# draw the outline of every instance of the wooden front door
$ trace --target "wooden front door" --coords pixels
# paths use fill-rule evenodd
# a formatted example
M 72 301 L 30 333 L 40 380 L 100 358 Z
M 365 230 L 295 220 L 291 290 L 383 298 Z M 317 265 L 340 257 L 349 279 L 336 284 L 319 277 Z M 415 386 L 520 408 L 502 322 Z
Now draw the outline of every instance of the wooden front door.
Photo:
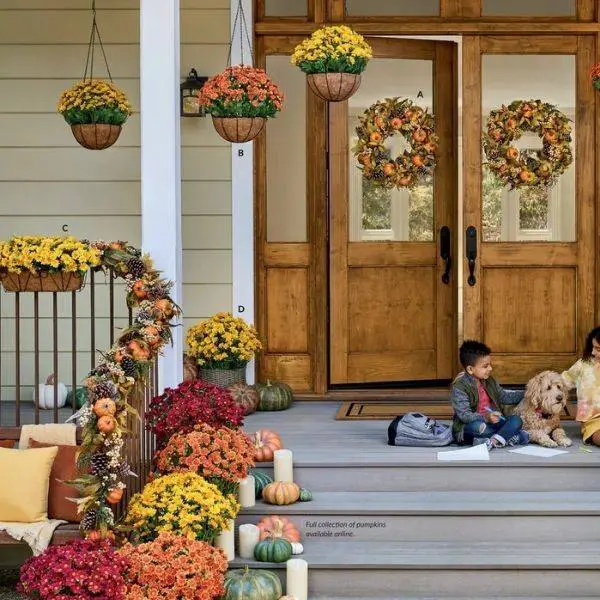
M 465 166 L 463 243 L 466 249 L 464 276 L 464 337 L 484 340 L 493 350 L 495 375 L 507 383 L 523 383 L 535 373 L 545 369 L 563 370 L 580 355 L 586 332 L 594 325 L 596 232 L 595 219 L 595 97 L 588 75 L 595 58 L 595 41 L 593 37 L 472 37 L 464 38 L 463 53 L 463 155 Z M 546 190 L 509 190 L 498 183 L 486 168 L 480 140 L 490 111 L 517 100 L 539 99 L 554 105 L 572 120 L 574 161 L 553 187 Z M 521 153 L 534 151 L 542 146 L 539 136 L 519 140 Z
M 454 43 L 381 38 L 369 38 L 374 53 L 359 90 L 349 101 L 329 105 L 330 296 L 330 384 L 337 384 L 449 379 L 453 376 L 456 353 L 457 311 L 456 239 L 457 227 L 456 47 Z M 355 128 L 362 113 L 376 101 L 392 97 L 407 98 L 434 113 L 436 131 L 440 140 L 434 177 L 412 190 L 383 191 L 363 180 L 356 158 L 351 151 Z M 402 141 L 398 135 L 388 140 L 391 155 L 403 153 Z

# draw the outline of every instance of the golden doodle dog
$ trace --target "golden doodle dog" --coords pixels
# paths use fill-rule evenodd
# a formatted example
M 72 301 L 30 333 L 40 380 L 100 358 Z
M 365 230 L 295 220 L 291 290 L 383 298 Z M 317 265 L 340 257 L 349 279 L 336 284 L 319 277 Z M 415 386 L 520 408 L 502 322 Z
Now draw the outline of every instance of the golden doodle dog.
M 567 447 L 572 445 L 572 441 L 566 434 L 560 423 L 560 415 L 566 405 L 568 394 L 560 374 L 552 371 L 543 371 L 532 378 L 527 384 L 523 401 L 516 407 L 514 414 L 521 416 L 523 423 L 522 429 L 528 432 L 530 437 L 530 442 L 547 447 L 555 447 L 560 446 Z

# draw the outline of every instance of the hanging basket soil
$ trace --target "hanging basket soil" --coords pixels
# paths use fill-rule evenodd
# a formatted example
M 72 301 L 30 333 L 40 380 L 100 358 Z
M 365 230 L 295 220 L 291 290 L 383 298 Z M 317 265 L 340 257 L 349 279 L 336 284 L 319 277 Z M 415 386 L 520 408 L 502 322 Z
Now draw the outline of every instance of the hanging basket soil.
M 6 292 L 57 292 L 76 291 L 82 288 L 84 283 L 84 275 L 78 272 L 63 272 L 49 273 L 45 272 L 35 273 L 29 271 L 25 271 L 20 273 L 6 273 L 0 274 L 0 280 Z
M 71 125 L 71 129 L 75 138 L 79 144 L 85 148 L 92 150 L 103 150 L 113 145 L 117 140 L 121 132 L 122 127 L 120 125 L 100 124 L 81 124 Z
M 352 96 L 358 89 L 361 83 L 361 74 L 343 73 L 319 73 L 306 75 L 309 86 L 314 93 L 321 98 L 329 102 L 338 102 L 346 100 Z
M 264 127 L 266 119 L 262 117 L 218 117 L 212 116 L 213 124 L 218 134 L 224 139 L 230 142 L 237 143 L 243 143 L 251 141 L 258 136 Z

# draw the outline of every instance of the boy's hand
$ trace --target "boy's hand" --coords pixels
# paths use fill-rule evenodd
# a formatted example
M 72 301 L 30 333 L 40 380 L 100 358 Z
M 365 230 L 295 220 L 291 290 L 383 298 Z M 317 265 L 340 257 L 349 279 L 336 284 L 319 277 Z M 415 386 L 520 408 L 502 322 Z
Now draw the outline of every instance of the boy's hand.
M 485 414 L 484 418 L 486 422 L 494 424 L 496 424 L 500 421 L 500 417 L 501 417 L 500 413 L 495 411 L 496 412 L 490 412 Z

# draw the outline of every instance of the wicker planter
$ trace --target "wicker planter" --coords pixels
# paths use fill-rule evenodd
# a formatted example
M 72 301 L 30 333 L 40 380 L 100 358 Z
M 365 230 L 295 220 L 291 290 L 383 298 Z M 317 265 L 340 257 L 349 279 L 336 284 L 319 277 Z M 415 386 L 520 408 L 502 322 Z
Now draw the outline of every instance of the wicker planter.
M 34 274 L 28 271 L 20 273 L 8 273 L 0 275 L 0 279 L 4 288 L 8 292 L 54 292 L 75 291 L 82 288 L 84 281 L 84 277 L 81 273 L 65 272 L 47 273 L 43 272 Z
M 329 102 L 338 102 L 346 100 L 354 94 L 358 89 L 361 83 L 361 75 L 348 73 L 319 73 L 306 75 L 309 86 L 314 93 L 321 98 Z
M 260 134 L 266 122 L 266 118 L 258 117 L 218 117 L 212 116 L 213 124 L 218 134 L 225 140 L 235 143 L 244 143 L 252 140 Z
M 199 378 L 209 383 L 226 388 L 238 382 L 246 383 L 246 368 L 244 367 L 237 369 L 199 369 Z
M 71 129 L 75 138 L 79 144 L 85 148 L 92 150 L 102 150 L 111 146 L 117 141 L 122 129 L 121 125 L 98 124 L 78 124 L 76 125 L 71 125 Z

